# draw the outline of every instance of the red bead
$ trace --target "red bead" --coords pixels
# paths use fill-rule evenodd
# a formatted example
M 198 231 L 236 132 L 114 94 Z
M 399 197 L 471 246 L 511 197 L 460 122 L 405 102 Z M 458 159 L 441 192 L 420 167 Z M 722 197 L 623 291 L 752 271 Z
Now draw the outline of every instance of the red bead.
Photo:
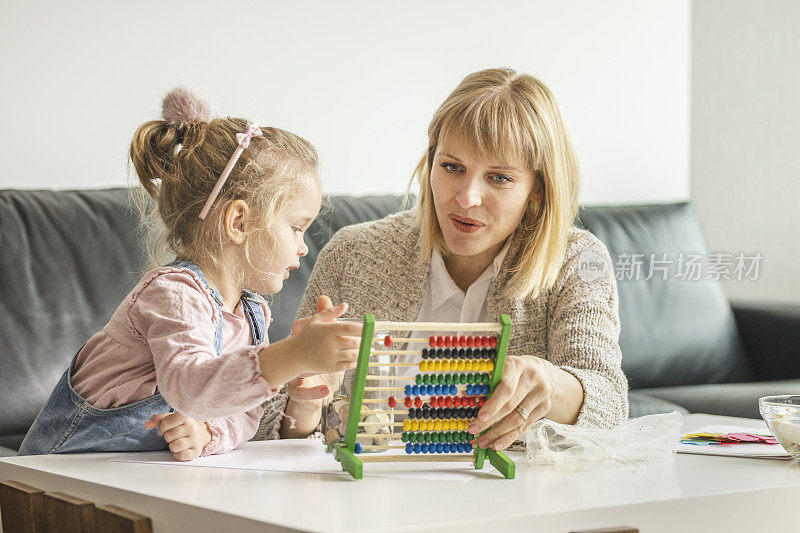
M 438 400 L 438 407 L 444 407 L 446 403 L 446 398 L 444 397 L 439 397 Z
M 476 398 L 474 397 L 470 397 L 468 401 L 470 407 L 475 407 L 477 403 Z
M 445 336 L 444 339 L 444 343 L 445 347 L 451 347 L 451 343 L 452 341 L 450 336 Z
M 477 401 L 479 407 L 483 406 L 485 402 L 486 399 L 485 396 L 480 396 Z
M 475 347 L 475 338 L 476 337 L 471 336 L 467 337 L 467 346 L 473 348 L 471 347 Z
M 481 347 L 487 348 L 488 346 L 489 348 L 489 338 L 488 336 L 485 336 L 481 337 Z
M 493 348 L 495 348 L 497 345 L 497 338 L 496 336 L 493 336 L 489 337 L 489 346 Z
M 414 401 L 414 406 L 417 407 L 417 408 L 422 407 L 422 400 L 420 397 L 416 397 Z
M 449 396 L 447 396 L 445 400 L 445 407 L 453 407 L 453 398 Z
M 431 396 L 429 401 L 432 408 L 435 408 L 437 405 L 437 399 L 435 396 Z
M 459 397 L 455 397 L 453 401 L 454 407 L 461 407 L 462 405 L 462 399 Z
M 444 338 L 443 336 L 439 336 L 438 338 L 437 336 L 437 346 L 440 347 L 444 347 Z
M 405 407 L 409 407 L 408 408 L 412 407 L 413 403 L 412 397 L 406 396 L 404 402 Z
M 388 399 L 388 406 L 394 408 L 396 405 L 396 399 L 392 396 L 391 395 Z
M 391 347 L 392 345 L 392 340 L 390 335 L 386 335 L 384 339 L 384 343 L 385 347 Z
M 431 336 L 429 339 L 429 346 L 432 347 L 436 347 L 436 338 L 435 336 Z
M 459 346 L 462 347 L 466 347 L 467 345 L 467 341 L 465 336 L 461 336 L 458 340 L 459 340 Z

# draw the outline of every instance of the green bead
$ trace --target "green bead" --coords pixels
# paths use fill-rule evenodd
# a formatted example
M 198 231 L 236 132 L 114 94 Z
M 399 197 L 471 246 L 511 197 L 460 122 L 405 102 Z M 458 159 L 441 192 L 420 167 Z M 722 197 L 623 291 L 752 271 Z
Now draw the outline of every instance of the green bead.
M 444 384 L 444 374 L 438 374 L 437 378 L 438 382 L 438 384 Z
M 430 382 L 430 374 L 423 374 L 422 377 L 422 383 L 425 384 L 429 384 Z
M 447 432 L 446 436 L 447 442 L 453 442 L 454 440 L 454 433 L 452 432 Z
M 473 439 L 472 438 L 471 434 L 467 431 L 465 429 L 462 433 L 461 437 L 463 442 L 468 442 Z
M 466 384 L 467 382 L 467 374 L 465 373 L 463 373 L 459 375 L 459 380 L 461 384 Z
M 421 374 L 417 374 L 415 377 L 415 383 L 419 385 L 423 383 L 423 377 Z
M 425 442 L 430 443 L 432 440 L 432 433 L 426 433 L 425 436 Z
M 437 432 L 433 434 L 433 442 L 438 443 L 441 441 L 441 434 Z
M 472 373 L 467 373 L 467 383 L 472 384 L 476 383 L 475 382 L 475 375 Z
M 488 373 L 484 373 L 481 377 L 481 383 L 484 384 L 488 384 L 490 381 L 490 376 Z
M 405 432 L 404 431 L 401 435 L 401 441 L 404 442 L 408 442 L 408 434 Z
M 452 374 L 448 374 L 450 373 L 444 375 L 444 382 L 447 384 L 451 384 L 453 380 L 453 378 Z

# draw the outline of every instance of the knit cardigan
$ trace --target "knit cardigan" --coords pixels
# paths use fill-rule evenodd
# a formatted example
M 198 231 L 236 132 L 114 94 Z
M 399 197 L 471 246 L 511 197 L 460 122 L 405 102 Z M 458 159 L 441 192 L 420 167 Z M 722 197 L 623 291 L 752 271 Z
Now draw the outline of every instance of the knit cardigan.
M 585 398 L 575 424 L 608 429 L 626 420 L 628 415 L 627 380 L 621 368 L 622 355 L 618 342 L 620 330 L 617 287 L 613 269 L 609 268 L 597 278 L 579 275 L 577 258 L 586 251 L 604 257 L 608 266 L 613 265 L 604 244 L 590 232 L 573 227 L 569 231 L 565 254 L 555 284 L 534 298 L 511 299 L 503 292 L 512 275 L 511 269 L 522 251 L 520 234 L 515 232 L 499 272 L 491 283 L 487 296 L 487 321 L 499 321 L 501 314 L 509 315 L 513 324 L 508 350 L 508 354 L 542 357 L 575 376 L 582 385 Z M 427 288 L 431 255 L 424 257 L 418 242 L 420 234 L 414 209 L 390 215 L 380 220 L 348 226 L 339 230 L 320 253 L 315 264 L 298 313 L 299 318 L 313 315 L 317 297 L 326 294 L 336 304 L 343 301 L 349 304 L 348 317 L 362 317 L 366 313 L 373 313 L 378 320 L 411 322 L 416 320 Z M 265 412 L 276 411 L 277 405 L 270 409 L 267 401 Z M 263 427 L 256 438 L 265 436 Z M 281 403 L 279 397 L 271 401 Z

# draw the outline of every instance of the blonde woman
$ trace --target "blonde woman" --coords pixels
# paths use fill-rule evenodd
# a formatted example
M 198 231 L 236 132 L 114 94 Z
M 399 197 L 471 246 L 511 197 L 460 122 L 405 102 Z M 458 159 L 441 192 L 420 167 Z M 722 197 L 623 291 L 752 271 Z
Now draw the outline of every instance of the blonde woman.
M 421 189 L 415 209 L 339 230 L 318 257 L 298 315 L 312 316 L 319 296 L 350 303 L 349 317 L 372 313 L 382 320 L 468 322 L 497 321 L 502 314 L 509 314 L 514 324 L 502 381 L 468 428 L 474 434 L 491 427 L 479 440 L 479 446 L 505 449 L 536 421 L 544 417 L 562 423 L 609 428 L 628 418 L 627 381 L 621 369 L 617 286 L 611 268 L 581 271 L 586 262 L 611 265 L 607 249 L 593 234 L 573 226 L 578 207 L 579 169 L 571 141 L 557 102 L 548 88 L 536 78 L 507 69 L 489 69 L 468 75 L 436 111 L 428 131 L 429 145 L 415 172 Z

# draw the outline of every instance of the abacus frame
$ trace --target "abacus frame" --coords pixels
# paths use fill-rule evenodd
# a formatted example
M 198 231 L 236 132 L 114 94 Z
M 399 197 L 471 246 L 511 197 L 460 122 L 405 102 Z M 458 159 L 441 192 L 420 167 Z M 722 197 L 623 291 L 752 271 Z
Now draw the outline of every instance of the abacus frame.
M 366 314 L 364 318 L 359 355 L 351 393 L 349 413 L 343 443 L 333 443 L 334 457 L 354 479 L 363 479 L 363 462 L 387 462 L 400 458 L 413 461 L 454 461 L 465 460 L 469 455 L 449 456 L 383 456 L 361 457 L 355 453 L 355 447 L 359 424 L 375 330 L 408 331 L 469 331 L 496 332 L 500 334 L 497 345 L 497 353 L 490 381 L 488 399 L 501 380 L 512 326 L 511 319 L 504 314 L 497 323 L 456 323 L 376 321 L 373 314 Z M 482 469 L 487 458 L 494 467 L 508 479 L 515 478 L 515 464 L 507 455 L 500 451 L 478 447 L 476 438 L 472 456 L 472 461 L 475 469 Z

